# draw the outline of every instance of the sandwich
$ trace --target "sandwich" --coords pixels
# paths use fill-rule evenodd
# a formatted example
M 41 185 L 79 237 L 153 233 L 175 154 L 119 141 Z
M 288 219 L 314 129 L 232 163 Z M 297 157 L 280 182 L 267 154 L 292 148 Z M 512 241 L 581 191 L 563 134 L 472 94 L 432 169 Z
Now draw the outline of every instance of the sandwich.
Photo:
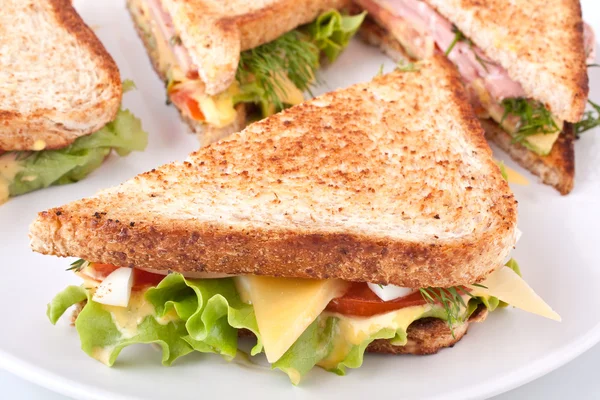
M 144 150 L 148 138 L 139 121 L 129 111 L 120 109 L 122 92 L 133 88 L 133 83 L 127 80 L 122 88 L 118 67 L 93 32 L 82 20 L 68 0 L 34 1 L 7 0 L 3 4 L 0 18 L 3 31 L 0 40 L 4 53 L 0 60 L 0 173 L 0 204 L 11 197 L 49 186 L 79 181 L 99 167 L 113 149 L 122 157 L 134 150 Z
M 124 347 L 136 343 L 158 343 L 162 348 L 164 365 L 194 351 L 220 354 L 229 359 L 238 356 L 238 335 L 257 338 L 251 354 L 264 352 L 272 367 L 284 371 L 295 385 L 315 366 L 340 374 L 362 364 L 364 351 L 394 354 L 432 354 L 461 340 L 471 323 L 484 320 L 490 311 L 507 304 L 553 319 L 560 317 L 523 281 L 517 263 L 508 259 L 517 239 L 517 203 L 494 160 L 456 72 L 442 56 L 375 78 L 370 82 L 329 93 L 255 123 L 228 138 L 198 150 L 185 161 L 162 166 L 97 195 L 40 213 L 29 229 L 32 250 L 49 255 L 78 257 L 71 267 L 84 281 L 82 286 L 69 286 L 49 303 L 48 316 L 54 324 L 71 306 L 75 306 L 73 319 L 85 353 L 110 366 Z
M 488 138 L 511 156 L 515 161 L 563 194 L 567 194 L 573 189 L 575 172 L 574 140 L 580 133 L 600 124 L 600 108 L 590 101 L 595 110 L 585 112 L 588 95 L 587 63 L 593 63 L 595 41 L 592 29 L 582 21 L 579 1 L 505 1 L 491 0 L 472 2 L 454 0 L 356 0 L 357 4 L 369 12 L 370 19 L 364 25 L 360 35 L 368 42 L 378 46 L 395 59 L 422 59 L 434 54 L 445 54 L 456 66 L 466 87 L 474 109 L 480 119 Z
M 242 129 L 249 122 L 265 117 L 304 100 L 303 92 L 308 91 L 317 78 L 316 73 L 322 58 L 332 63 L 347 45 L 364 18 L 365 14 L 351 16 L 342 14 L 340 10 L 349 5 L 350 0 L 272 0 L 257 2 L 233 0 L 196 0 L 192 1 L 172 0 L 127 0 L 127 6 L 139 35 L 143 41 L 155 70 L 165 83 L 167 94 L 167 104 L 173 103 L 203 146 Z

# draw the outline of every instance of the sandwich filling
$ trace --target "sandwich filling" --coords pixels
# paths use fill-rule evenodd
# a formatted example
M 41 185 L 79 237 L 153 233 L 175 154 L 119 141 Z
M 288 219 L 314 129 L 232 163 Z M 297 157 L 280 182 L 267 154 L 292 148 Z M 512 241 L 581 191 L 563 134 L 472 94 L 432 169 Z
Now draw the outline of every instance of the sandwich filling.
M 35 144 L 39 151 L 18 151 L 0 152 L 0 204 L 6 201 L 10 197 L 23 194 L 53 185 L 60 185 L 76 182 L 84 178 L 100 166 L 113 149 L 119 156 L 127 156 L 131 151 L 143 151 L 147 144 L 147 134 L 142 128 L 140 120 L 133 115 L 129 110 L 120 109 L 115 119 L 98 131 L 89 135 L 80 137 L 66 148 L 51 150 L 44 150 L 46 144 L 41 141 Z M 123 86 L 123 93 L 135 87 L 132 81 L 124 81 Z
M 557 118 L 540 102 L 529 98 L 520 84 L 511 78 L 504 68 L 490 60 L 472 41 L 467 38 L 450 22 L 425 1 L 417 0 L 361 0 L 360 3 L 399 41 L 410 57 L 419 59 L 426 58 L 437 52 L 444 53 L 456 66 L 464 82 L 477 115 L 481 118 L 491 118 L 497 123 L 518 142 L 539 155 L 548 155 L 562 130 L 564 122 Z M 584 31 L 586 51 L 589 63 L 594 61 L 594 33 L 586 23 Z
M 336 10 L 330 10 L 320 15 L 314 22 L 287 33 L 273 41 L 241 53 L 235 82 L 224 92 L 212 96 L 205 93 L 204 84 L 192 59 L 173 24 L 172 19 L 159 0 L 133 0 L 130 7 L 135 20 L 145 36 L 152 49 L 157 67 L 166 79 L 168 102 L 173 102 L 187 118 L 219 128 L 233 124 L 237 117 L 236 105 L 243 104 L 254 106 L 257 118 L 264 118 L 287 107 L 301 103 L 304 99 L 303 92 L 309 90 L 315 79 L 315 72 L 323 55 L 331 62 L 335 60 L 358 29 L 364 19 L 365 13 L 353 16 L 342 15 Z
M 451 335 L 481 306 L 490 311 L 509 304 L 554 320 L 561 319 L 521 278 L 518 265 L 512 260 L 478 284 L 448 288 L 406 288 L 346 282 L 341 280 L 316 280 L 251 276 L 224 277 L 202 273 L 185 276 L 179 273 L 153 273 L 138 269 L 123 268 L 79 260 L 70 267 L 85 281 L 82 286 L 70 286 L 56 296 L 48 306 L 48 316 L 53 324 L 73 305 L 77 305 L 73 320 L 80 337 L 82 349 L 89 355 L 111 367 L 123 348 L 132 344 L 154 343 L 162 348 L 162 364 L 169 365 L 178 358 L 194 351 L 219 354 L 231 361 L 238 353 L 238 335 L 240 330 L 252 332 L 258 340 L 251 351 L 251 356 L 264 352 L 271 366 L 286 373 L 295 385 L 314 365 L 343 376 L 346 369 L 360 367 L 366 347 L 375 340 L 389 340 L 393 346 L 406 346 L 408 328 L 415 321 L 425 318 L 435 318 L 446 321 Z

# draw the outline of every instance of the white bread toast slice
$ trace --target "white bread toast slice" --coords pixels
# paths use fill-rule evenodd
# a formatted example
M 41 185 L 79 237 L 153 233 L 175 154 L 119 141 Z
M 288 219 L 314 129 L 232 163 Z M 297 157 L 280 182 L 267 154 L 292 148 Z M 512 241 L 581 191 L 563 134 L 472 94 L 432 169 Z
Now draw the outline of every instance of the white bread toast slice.
M 578 122 L 584 114 L 588 96 L 588 79 L 583 34 L 583 22 L 579 0 L 515 0 L 508 2 L 503 0 L 425 0 L 441 14 L 451 21 L 476 45 L 492 60 L 505 68 L 512 79 L 520 83 L 529 97 L 541 101 L 557 118 L 570 122 Z
M 420 63 L 416 71 L 408 72 L 397 71 L 369 82 L 334 91 L 255 123 L 224 140 L 198 150 L 185 161 L 162 166 L 97 195 L 40 213 L 30 228 L 31 247 L 40 253 L 75 257 L 122 266 L 178 271 L 199 271 L 324 279 L 331 278 L 415 287 L 462 285 L 476 282 L 501 265 L 515 243 L 517 203 L 494 161 L 481 127 L 470 106 L 456 70 L 441 56 Z
M 121 103 L 122 90 L 119 71 L 115 63 L 93 32 L 82 20 L 68 0 L 35 1 L 31 0 L 4 0 L 0 17 L 0 39 L 3 50 L 0 57 L 0 150 L 30 150 L 53 149 L 66 147 L 79 137 L 95 132 L 114 119 Z
M 253 1 L 235 0 L 162 0 L 163 7 L 171 16 L 174 28 L 198 69 L 198 73 L 205 86 L 206 94 L 215 95 L 225 90 L 234 82 L 241 52 L 271 41 L 303 24 L 311 22 L 323 12 L 333 8 L 340 9 L 350 4 L 350 0 L 257 0 Z
M 546 156 L 538 155 L 520 144 L 513 141 L 511 136 L 502 129 L 495 121 L 483 117 L 480 121 L 488 139 L 492 141 L 511 156 L 515 161 L 535 175 L 539 177 L 543 183 L 552 186 L 565 196 L 573 189 L 575 170 L 575 156 L 573 128 L 571 124 L 566 124 L 558 139 L 554 145 L 551 152 Z M 360 37 L 369 44 L 380 47 L 382 51 L 396 61 L 406 61 L 411 60 L 399 42 L 383 28 L 372 20 L 366 18 L 359 32 Z

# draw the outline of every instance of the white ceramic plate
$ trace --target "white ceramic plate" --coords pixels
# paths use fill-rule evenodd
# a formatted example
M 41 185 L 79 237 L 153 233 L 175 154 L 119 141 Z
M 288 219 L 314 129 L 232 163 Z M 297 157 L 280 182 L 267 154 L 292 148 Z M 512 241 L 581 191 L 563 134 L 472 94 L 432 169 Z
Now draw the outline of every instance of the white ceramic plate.
M 127 348 L 115 368 L 109 369 L 80 351 L 77 333 L 65 322 L 54 328 L 45 317 L 46 303 L 68 284 L 78 282 L 73 275 L 64 271 L 70 261 L 31 253 L 28 248 L 27 227 L 38 211 L 92 194 L 160 164 L 185 157 L 197 144 L 196 139 L 187 133 L 173 107 L 165 106 L 164 87 L 154 73 L 121 1 L 107 0 L 102 2 L 80 1 L 76 5 L 85 19 L 95 30 L 119 64 L 123 78 L 133 78 L 140 90 L 126 95 L 125 105 L 141 118 L 151 135 L 148 150 L 123 159 L 113 157 L 98 171 L 79 184 L 48 189 L 14 199 L 0 208 L 0 237 L 2 274 L 0 281 L 1 326 L 0 331 L 0 366 L 44 386 L 73 397 L 99 399 L 166 398 L 195 399 L 206 396 L 279 398 L 293 396 L 300 399 L 316 396 L 330 398 L 380 397 L 384 394 L 405 398 L 448 399 L 484 398 L 508 390 L 542 375 L 574 358 L 600 340 L 600 296 L 596 293 L 600 283 L 597 250 L 597 228 L 600 223 L 600 131 L 587 133 L 577 144 L 577 178 L 574 193 L 563 198 L 551 188 L 535 183 L 527 187 L 513 187 L 520 202 L 520 227 L 524 234 L 514 254 L 521 264 L 525 278 L 563 317 L 563 323 L 557 323 L 513 309 L 495 311 L 484 324 L 475 324 L 464 339 L 454 348 L 429 357 L 368 355 L 362 368 L 340 377 L 317 369 L 309 374 L 300 387 L 293 387 L 284 374 L 248 364 L 227 363 L 217 356 L 193 355 L 185 357 L 169 368 L 160 366 L 160 354 L 147 346 Z M 336 64 L 322 76 L 326 83 L 317 93 L 370 79 L 384 62 L 388 72 L 393 65 L 376 50 L 355 42 Z M 600 70 L 595 68 L 591 73 L 592 98 L 600 102 Z M 596 22 L 596 31 L 600 33 L 600 8 L 590 0 L 587 20 Z

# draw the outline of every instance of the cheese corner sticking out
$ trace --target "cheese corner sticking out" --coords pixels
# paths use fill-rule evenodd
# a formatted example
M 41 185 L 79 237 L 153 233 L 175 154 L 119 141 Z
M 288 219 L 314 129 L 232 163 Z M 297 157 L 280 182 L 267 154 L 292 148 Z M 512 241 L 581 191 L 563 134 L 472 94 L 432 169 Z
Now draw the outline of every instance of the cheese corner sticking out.
M 278 278 L 254 276 L 240 276 L 235 279 L 241 281 L 237 286 L 247 288 L 254 308 L 259 331 L 261 335 L 267 359 L 270 363 L 276 362 L 293 344 L 311 323 L 315 321 L 331 300 L 344 294 L 348 287 L 348 283 L 338 280 L 319 280 Z
M 98 303 L 115 306 L 123 307 L 127 307 L 129 302 L 133 281 L 133 270 L 130 268 L 118 268 L 106 277 L 97 288 L 93 296 L 92 300 Z
M 504 167 L 506 172 L 508 182 L 511 183 L 524 186 L 529 185 L 529 181 L 525 177 L 515 170 L 505 165 Z
M 532 313 L 557 321 L 561 321 L 561 317 L 535 293 L 531 287 L 516 273 L 510 268 L 505 266 L 490 274 L 480 285 L 486 287 L 472 286 L 472 293 L 474 296 L 483 295 L 493 296 L 513 306 Z
M 368 287 L 383 301 L 390 301 L 402 297 L 406 296 L 414 291 L 414 289 L 396 286 L 394 285 L 379 285 L 371 283 L 368 283 Z

